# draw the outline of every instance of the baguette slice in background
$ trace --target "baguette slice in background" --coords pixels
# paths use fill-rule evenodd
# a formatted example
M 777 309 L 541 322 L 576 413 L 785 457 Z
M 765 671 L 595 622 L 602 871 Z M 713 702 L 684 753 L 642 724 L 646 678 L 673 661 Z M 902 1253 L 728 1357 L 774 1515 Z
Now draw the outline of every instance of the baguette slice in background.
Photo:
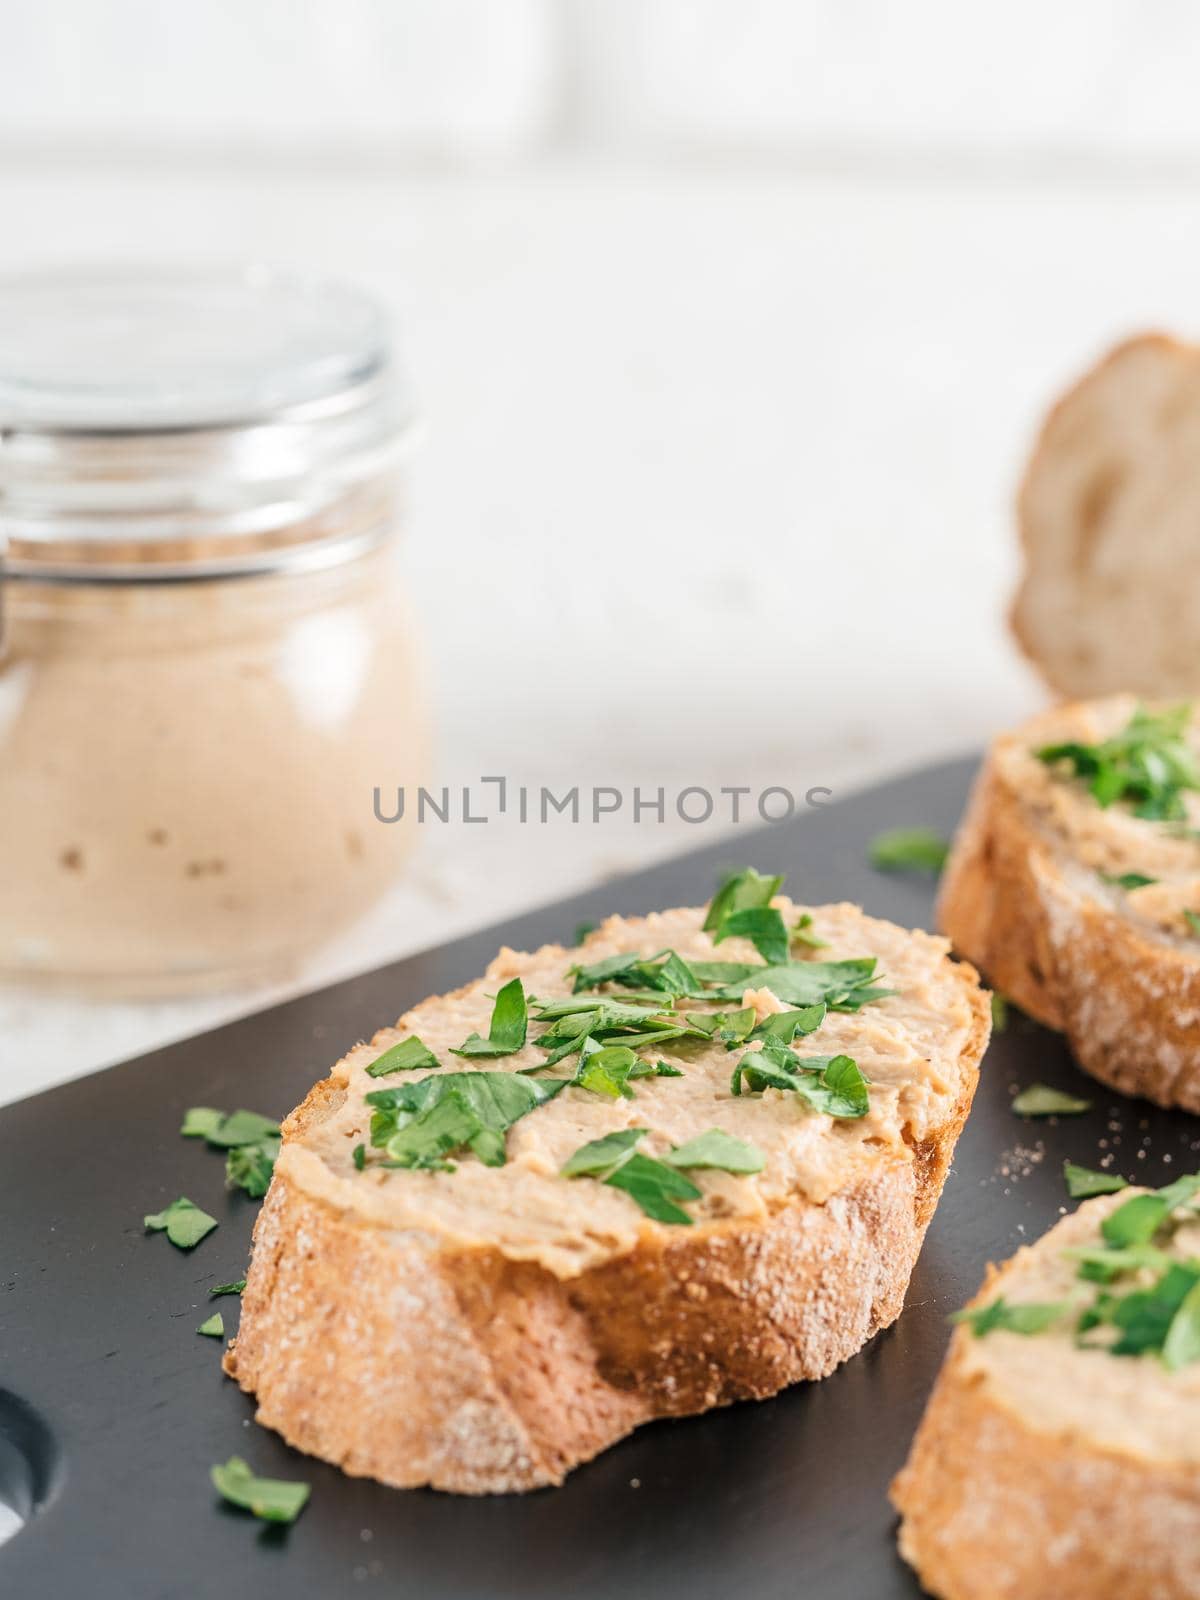
M 1146 335 L 1119 345 L 1057 403 L 1043 426 L 1019 493 L 1018 516 L 1025 566 L 1011 619 L 1021 646 L 1051 686 L 1065 696 L 1089 697 L 1124 691 L 1160 698 L 1200 692 L 1200 349 L 1161 335 Z
M 813 909 L 804 935 L 826 945 L 768 970 L 750 937 L 721 938 L 702 909 L 607 921 L 578 949 L 502 950 L 483 979 L 421 1004 L 341 1060 L 283 1125 L 284 1144 L 256 1227 L 240 1328 L 225 1367 L 258 1400 L 258 1418 L 303 1451 L 389 1484 L 488 1494 L 549 1485 L 645 1421 L 773 1394 L 791 1382 L 825 1376 L 896 1317 L 973 1095 L 991 1014 L 973 970 L 950 959 L 947 943 L 835 905 Z M 646 982 L 689 982 L 656 966 L 668 949 L 688 964 L 725 963 L 703 995 L 649 995 L 650 1007 L 671 1017 L 730 1015 L 731 1037 L 666 1037 L 656 1024 L 606 1058 L 613 1071 L 640 1062 L 625 1088 L 578 1082 L 579 1052 L 550 1063 L 532 1002 L 525 1043 L 471 1060 L 451 1054 L 475 1033 L 486 1045 L 514 979 L 551 1009 L 644 1003 Z M 424 1113 L 399 1119 L 398 1135 L 381 1148 L 367 1093 L 458 1094 L 452 1076 L 466 1069 L 509 1091 L 547 1095 L 501 1133 L 450 1150 L 436 1171 L 399 1165 Z M 594 1163 L 574 1178 L 563 1174 L 583 1145 L 635 1138 L 639 1168 Z M 732 1092 L 738 1063 L 765 1062 L 766 1041 L 747 1032 L 776 1019 L 775 1087 L 750 1077 Z M 801 909 L 779 896 L 750 915 L 748 925 L 795 929 Z M 576 992 L 578 964 L 608 972 L 639 956 L 652 968 Z M 437 1059 L 374 1077 L 367 1070 L 399 1042 Z M 644 1183 L 679 1151 L 679 1169 L 667 1194 Z M 805 985 L 826 991 L 830 1006 L 801 1005 Z M 718 1151 L 713 1159 L 682 1159 L 698 1139 Z M 730 1165 L 731 1140 L 760 1159 Z M 829 1075 L 858 1089 L 831 1092 Z
M 939 924 L 957 949 L 981 970 L 989 982 L 1035 1019 L 1065 1033 L 1081 1068 L 1122 1092 L 1200 1113 L 1200 835 L 1200 731 L 1189 706 L 1142 708 L 1130 695 L 1056 707 L 996 740 L 986 759 L 943 874 L 938 907 Z
M 1145 1242 L 1118 1251 L 1107 1237 L 1145 1236 L 1147 1199 L 1135 1227 L 1123 1207 L 1148 1191 L 1131 1189 L 1089 1201 L 998 1269 L 992 1268 L 955 1334 L 906 1464 L 892 1485 L 892 1501 L 901 1516 L 899 1547 L 929 1593 L 941 1600 L 1195 1600 L 1200 1594 L 1200 1296 L 1200 1224 L 1183 1195 L 1194 1179 L 1148 1203 L 1166 1217 Z

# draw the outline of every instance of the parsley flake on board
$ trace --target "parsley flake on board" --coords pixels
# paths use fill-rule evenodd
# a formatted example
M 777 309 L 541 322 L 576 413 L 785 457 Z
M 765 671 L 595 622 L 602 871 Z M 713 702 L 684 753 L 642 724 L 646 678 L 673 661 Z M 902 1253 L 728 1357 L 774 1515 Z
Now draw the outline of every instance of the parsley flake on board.
M 1002 1296 L 985 1306 L 963 1309 L 952 1314 L 949 1320 L 953 1323 L 969 1326 L 977 1339 L 999 1330 L 1030 1336 L 1042 1332 L 1065 1315 L 1071 1308 L 1065 1303 L 1037 1303 L 1033 1302 L 1010 1304 Z
M 190 1250 L 219 1225 L 215 1219 L 201 1210 L 185 1197 L 179 1197 L 158 1214 L 146 1215 L 143 1220 L 145 1230 L 150 1231 L 165 1231 L 170 1242 L 181 1250 Z
M 257 1478 L 242 1458 L 231 1457 L 226 1463 L 213 1466 L 210 1474 L 213 1485 L 223 1499 L 265 1521 L 284 1524 L 294 1522 L 309 1499 L 311 1487 L 308 1483 Z
M 888 830 L 876 836 L 871 842 L 869 854 L 872 866 L 884 871 L 911 871 L 941 873 L 950 849 L 948 841 L 931 829 L 924 827 L 906 827 Z
M 365 1070 L 373 1079 L 404 1070 L 433 1069 L 439 1068 L 441 1063 L 419 1037 L 414 1035 L 392 1046 L 370 1064 Z
M 471 1034 L 465 1042 L 450 1053 L 465 1057 L 498 1057 L 513 1054 L 521 1050 L 526 1042 L 528 1020 L 527 1003 L 521 977 L 515 977 L 502 987 L 496 996 L 487 1040 L 476 1032 Z
M 240 1295 L 245 1289 L 247 1279 L 242 1279 L 211 1287 L 208 1292 L 210 1298 L 228 1295 Z
M 1200 789 L 1200 767 L 1186 737 L 1192 713 L 1192 705 L 1185 703 L 1160 712 L 1151 712 L 1139 705 L 1125 729 L 1105 740 L 1092 744 L 1070 741 L 1044 746 L 1034 753 L 1046 764 L 1070 767 L 1073 776 L 1085 780 L 1096 803 L 1105 808 L 1120 800 L 1129 803 L 1138 817 L 1154 820 L 1179 820 L 1186 817 L 1183 792 Z
M 196 1330 L 197 1334 L 211 1337 L 224 1338 L 224 1326 L 223 1315 L 218 1311 L 205 1320 Z
M 263 1198 L 267 1193 L 280 1147 L 279 1136 L 270 1136 L 255 1144 L 241 1145 L 229 1150 L 226 1161 L 226 1183 L 229 1188 L 241 1188 L 252 1198 Z
M 257 1143 L 267 1137 L 280 1135 L 280 1123 L 258 1113 L 242 1109 L 225 1116 L 211 1130 L 205 1129 L 204 1137 L 211 1146 L 227 1149 Z
M 1026 1087 L 1011 1100 L 1011 1110 L 1020 1116 L 1029 1117 L 1081 1114 L 1089 1110 L 1092 1104 L 1090 1100 L 1082 1099 L 1043 1084 L 1037 1084 Z
M 185 1137 L 209 1137 L 225 1119 L 225 1113 L 217 1109 L 205 1107 L 194 1107 L 186 1110 L 180 1132 Z
M 1078 1199 L 1116 1192 L 1128 1186 L 1126 1179 L 1119 1174 L 1089 1169 L 1066 1160 L 1064 1164 L 1064 1177 L 1068 1193 L 1071 1198 Z

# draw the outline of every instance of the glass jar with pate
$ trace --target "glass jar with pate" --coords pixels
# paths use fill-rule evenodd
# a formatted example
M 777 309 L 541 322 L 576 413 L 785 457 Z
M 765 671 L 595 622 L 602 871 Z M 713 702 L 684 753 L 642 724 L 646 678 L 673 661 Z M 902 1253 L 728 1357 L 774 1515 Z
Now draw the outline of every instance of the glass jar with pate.
M 412 838 L 408 826 L 377 823 L 371 798 L 381 764 L 421 771 L 425 729 L 396 553 L 398 456 L 412 418 L 379 306 L 351 287 L 263 269 L 223 273 L 73 273 L 0 283 L 0 980 L 59 982 L 108 993 L 167 992 L 279 974 L 349 923 L 396 878 Z

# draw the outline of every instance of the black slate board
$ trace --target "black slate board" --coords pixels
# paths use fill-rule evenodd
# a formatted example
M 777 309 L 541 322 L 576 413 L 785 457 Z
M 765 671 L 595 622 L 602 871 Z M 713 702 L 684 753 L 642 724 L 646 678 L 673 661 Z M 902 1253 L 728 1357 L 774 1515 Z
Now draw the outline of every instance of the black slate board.
M 237 1600 L 284 1591 L 290 1600 L 372 1595 L 441 1600 L 630 1600 L 725 1600 L 899 1600 L 918 1591 L 896 1556 L 886 1485 L 902 1459 L 946 1346 L 946 1315 L 976 1289 L 985 1265 L 1046 1230 L 1067 1203 L 1060 1172 L 1064 1156 L 1095 1166 L 1107 1139 L 1126 1175 L 1158 1185 L 1200 1164 L 1200 1122 L 1117 1098 L 1077 1073 L 1056 1037 L 1015 1015 L 988 1052 L 978 1096 L 900 1321 L 827 1381 L 705 1417 L 652 1425 L 576 1472 L 560 1490 L 475 1501 L 425 1492 L 394 1492 L 299 1456 L 250 1421 L 252 1403 L 219 1374 L 219 1345 L 193 1331 L 216 1305 L 234 1331 L 239 1301 L 207 1301 L 208 1285 L 242 1276 L 255 1203 L 224 1193 L 222 1158 L 177 1134 L 182 1110 L 193 1103 L 286 1112 L 346 1048 L 424 997 L 476 977 L 502 939 L 520 948 L 570 937 L 579 920 L 705 900 L 719 868 L 751 860 L 764 870 L 788 870 L 790 892 L 811 902 L 847 898 L 907 925 L 931 926 L 932 883 L 880 874 L 867 865 L 867 842 L 884 827 L 921 823 L 949 833 L 962 810 L 973 763 L 929 768 L 787 824 L 652 869 L 0 1111 L 0 1501 L 42 1500 L 41 1510 L 0 1552 L 0 1595 L 13 1600 Z M 294 1528 L 280 1532 L 219 1505 L 208 1484 L 209 1465 L 237 1452 L 262 1474 L 311 1480 L 312 1502 Z M 141 1218 L 182 1192 L 220 1218 L 222 1226 L 189 1255 L 142 1231 Z M 1040 1080 L 1093 1098 L 1092 1113 L 1054 1123 L 1024 1123 L 1008 1109 L 1013 1088 Z

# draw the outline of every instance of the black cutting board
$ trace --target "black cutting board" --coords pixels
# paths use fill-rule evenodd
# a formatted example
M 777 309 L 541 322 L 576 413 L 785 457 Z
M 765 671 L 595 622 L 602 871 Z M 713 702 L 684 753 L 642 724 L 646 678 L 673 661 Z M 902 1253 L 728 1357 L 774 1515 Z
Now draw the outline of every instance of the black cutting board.
M 1126 1175 L 1158 1185 L 1200 1164 L 1200 1122 L 1116 1097 L 1078 1074 L 1056 1037 L 1015 1015 L 989 1049 L 976 1102 L 899 1322 L 825 1382 L 699 1418 L 653 1424 L 573 1474 L 561 1489 L 483 1500 L 384 1489 L 298 1455 L 251 1422 L 252 1403 L 219 1373 L 219 1344 L 193 1332 L 216 1305 L 234 1331 L 239 1301 L 207 1301 L 208 1286 L 243 1274 L 255 1203 L 224 1193 L 221 1156 L 177 1135 L 183 1109 L 192 1104 L 286 1112 L 348 1047 L 423 998 L 476 977 L 502 940 L 520 948 L 570 938 L 579 921 L 705 900 L 720 868 L 751 861 L 764 870 L 787 870 L 790 893 L 811 903 L 846 898 L 907 925 L 932 926 L 932 882 L 880 874 L 867 864 L 868 841 L 882 828 L 919 823 L 949 833 L 964 806 L 972 762 L 929 768 L 800 818 L 685 857 L 30 1099 L 0 1112 L 0 1500 L 42 1499 L 41 1508 L 0 1552 L 0 1595 L 6 1600 L 254 1600 L 273 1593 L 309 1600 L 364 1594 L 438 1600 L 622 1600 L 649 1594 L 660 1600 L 898 1600 L 918 1592 L 896 1555 L 886 1484 L 901 1463 L 947 1342 L 946 1316 L 976 1289 L 985 1265 L 1045 1231 L 1067 1203 L 1060 1173 L 1064 1156 L 1095 1166 L 1106 1140 Z M 238 1453 L 262 1474 L 311 1480 L 312 1502 L 292 1529 L 276 1531 L 218 1504 L 208 1482 L 209 1465 Z M 141 1218 L 183 1193 L 221 1219 L 221 1227 L 189 1255 L 142 1231 Z M 1091 1113 L 1053 1123 L 1025 1123 L 1008 1109 L 1014 1087 L 1041 1080 L 1093 1098 Z

